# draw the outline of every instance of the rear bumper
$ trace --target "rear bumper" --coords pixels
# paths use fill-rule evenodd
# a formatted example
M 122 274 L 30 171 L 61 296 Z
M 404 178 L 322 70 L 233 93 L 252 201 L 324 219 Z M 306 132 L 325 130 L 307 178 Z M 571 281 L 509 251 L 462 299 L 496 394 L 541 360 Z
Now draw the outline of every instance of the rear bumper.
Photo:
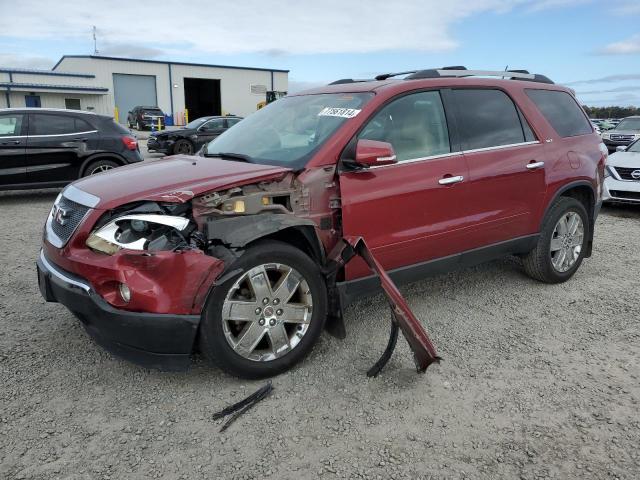
M 39 288 L 46 302 L 60 302 L 79 318 L 87 332 L 93 337 L 98 344 L 115 355 L 148 368 L 156 368 L 164 370 L 180 370 L 188 368 L 200 320 L 199 315 L 183 315 L 131 312 L 112 307 L 95 292 L 87 281 L 62 269 L 47 259 L 42 250 L 37 262 Z

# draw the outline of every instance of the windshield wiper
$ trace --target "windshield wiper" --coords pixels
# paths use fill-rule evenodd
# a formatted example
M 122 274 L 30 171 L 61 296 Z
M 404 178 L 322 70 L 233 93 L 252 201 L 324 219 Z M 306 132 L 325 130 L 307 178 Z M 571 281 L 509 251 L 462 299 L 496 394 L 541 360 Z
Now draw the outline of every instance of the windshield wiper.
M 221 152 L 211 154 L 209 153 L 204 153 L 204 157 L 216 157 L 227 158 L 235 160 L 243 161 L 248 163 L 252 163 L 252 158 L 248 155 L 237 153 Z

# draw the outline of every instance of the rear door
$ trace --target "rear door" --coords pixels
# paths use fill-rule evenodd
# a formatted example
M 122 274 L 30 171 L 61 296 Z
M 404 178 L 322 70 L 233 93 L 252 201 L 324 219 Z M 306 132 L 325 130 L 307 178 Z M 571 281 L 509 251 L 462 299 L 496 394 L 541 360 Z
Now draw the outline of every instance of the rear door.
M 464 158 L 455 144 L 451 142 L 447 119 L 439 90 L 431 90 L 411 93 L 395 99 L 379 110 L 365 125 L 358 138 L 390 142 L 393 146 L 399 163 L 356 171 L 345 171 L 340 174 L 340 184 L 342 204 L 343 228 L 345 234 L 363 236 L 376 257 L 386 269 L 393 269 L 452 254 L 466 249 L 469 242 L 469 229 L 473 221 L 470 217 L 465 183 L 468 173 Z M 347 280 L 367 275 L 369 271 L 363 261 L 355 259 L 347 265 Z M 443 185 L 440 180 L 457 176 L 460 182 Z
M 86 121 L 72 115 L 55 113 L 34 113 L 29 115 L 29 134 L 27 142 L 27 176 L 28 182 L 62 182 L 76 180 L 79 176 L 80 166 L 98 139 L 98 134 L 96 129 Z
M 0 115 L 0 185 L 4 186 L 9 185 L 26 183 L 26 143 L 27 139 L 26 134 L 26 115 L 18 113 L 6 113 Z
M 467 184 L 469 199 L 469 213 L 477 220 L 474 247 L 484 246 L 532 234 L 538 230 L 537 213 L 546 192 L 545 167 L 545 149 L 543 144 L 536 138 L 527 121 L 511 98 L 504 91 L 496 89 L 464 88 L 452 90 L 451 98 L 456 108 L 456 117 L 461 143 L 469 170 L 469 180 Z

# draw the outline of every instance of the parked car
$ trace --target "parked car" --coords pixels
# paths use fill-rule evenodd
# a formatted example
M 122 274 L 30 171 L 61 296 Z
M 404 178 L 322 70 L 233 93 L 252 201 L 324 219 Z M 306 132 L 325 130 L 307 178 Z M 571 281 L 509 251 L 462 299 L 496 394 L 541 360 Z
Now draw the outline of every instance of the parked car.
M 140 131 L 147 129 L 157 129 L 159 124 L 161 129 L 165 129 L 165 122 L 164 113 L 158 107 L 144 106 L 137 106 L 128 112 L 127 121 L 127 125 L 130 129 L 133 128 Z
M 479 77 L 505 77 L 505 72 L 473 72 L 464 68 L 417 71 L 401 80 L 388 73 L 373 81 L 341 80 L 332 85 L 284 97 L 248 117 L 208 144 L 202 157 L 177 155 L 163 161 L 131 166 L 81 180 L 66 188 L 55 202 L 45 228 L 42 251 L 37 262 L 40 289 L 45 300 L 65 304 L 100 343 L 117 354 L 148 366 L 186 367 L 195 348 L 230 374 L 251 378 L 271 376 L 290 368 L 309 352 L 327 323 L 340 326 L 343 310 L 354 298 L 379 291 L 379 282 L 358 258 L 334 275 L 327 274 L 329 252 L 342 237 L 363 236 L 378 261 L 398 284 L 511 254 L 520 255 L 526 274 L 547 284 L 567 281 L 592 252 L 594 223 L 599 211 L 607 151 L 571 92 L 540 75 L 508 71 L 509 79 Z
M 593 121 L 591 121 L 592 126 L 597 134 L 600 135 L 602 132 L 600 128 L 599 124 Z
M 603 199 L 606 202 L 616 202 L 635 203 L 640 204 L 640 140 L 637 140 L 627 147 L 623 146 L 617 147 L 617 151 L 608 158 L 606 165 Z
M 161 132 L 152 132 L 147 143 L 148 152 L 157 152 L 169 154 L 180 154 L 191 155 L 198 151 L 202 146 L 215 138 L 240 121 L 243 118 L 234 116 L 209 116 L 196 119 L 180 129 Z
M 10 108 L 0 110 L 0 189 L 37 188 L 63 186 L 79 178 L 143 160 L 136 140 L 126 128 L 114 122 L 113 118 L 83 111 L 36 108 Z
M 602 134 L 602 138 L 605 144 L 608 148 L 610 152 L 614 152 L 618 146 L 627 146 L 636 140 L 640 138 L 640 116 L 632 116 L 624 119 L 616 126 Z

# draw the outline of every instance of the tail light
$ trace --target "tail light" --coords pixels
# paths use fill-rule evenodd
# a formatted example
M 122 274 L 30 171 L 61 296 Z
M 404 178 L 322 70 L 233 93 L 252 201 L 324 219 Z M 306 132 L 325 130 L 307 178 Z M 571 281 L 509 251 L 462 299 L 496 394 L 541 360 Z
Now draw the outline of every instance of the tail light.
M 131 136 L 123 136 L 121 138 L 124 145 L 128 150 L 136 150 L 138 146 L 137 140 L 133 137 Z

